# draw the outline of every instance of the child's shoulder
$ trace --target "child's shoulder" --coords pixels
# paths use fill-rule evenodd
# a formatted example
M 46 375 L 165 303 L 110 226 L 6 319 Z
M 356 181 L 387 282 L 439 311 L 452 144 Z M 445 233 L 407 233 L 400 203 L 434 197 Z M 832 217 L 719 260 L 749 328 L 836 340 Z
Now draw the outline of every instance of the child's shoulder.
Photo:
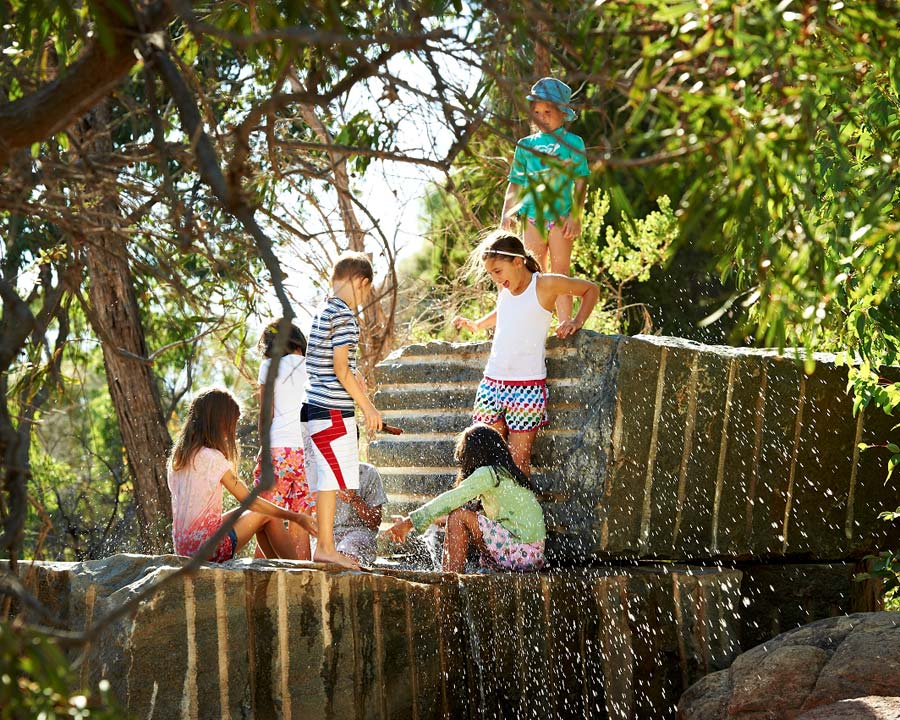
M 546 139 L 547 133 L 539 131 L 521 138 L 517 141 L 517 145 L 529 147 L 539 143 Z
M 220 450 L 204 446 L 197 450 L 193 458 L 193 463 L 201 463 L 209 465 L 229 464 L 228 459 Z

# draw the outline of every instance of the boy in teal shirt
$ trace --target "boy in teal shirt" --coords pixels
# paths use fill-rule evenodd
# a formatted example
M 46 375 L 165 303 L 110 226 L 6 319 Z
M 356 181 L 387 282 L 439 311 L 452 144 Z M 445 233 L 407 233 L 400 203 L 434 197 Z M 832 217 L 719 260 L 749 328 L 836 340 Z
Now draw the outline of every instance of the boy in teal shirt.
M 590 170 L 587 161 L 583 138 L 565 129 L 563 124 L 576 118 L 570 106 L 571 90 L 568 85 L 554 78 L 542 78 L 532 88 L 528 98 L 537 132 L 520 140 L 515 148 L 501 219 L 501 228 L 514 232 L 516 216 L 525 218 L 524 246 L 535 256 L 543 270 L 547 270 L 547 255 L 549 249 L 550 271 L 568 276 L 574 239 L 581 233 L 581 218 Z M 571 319 L 572 297 L 561 295 L 556 306 L 559 324 Z

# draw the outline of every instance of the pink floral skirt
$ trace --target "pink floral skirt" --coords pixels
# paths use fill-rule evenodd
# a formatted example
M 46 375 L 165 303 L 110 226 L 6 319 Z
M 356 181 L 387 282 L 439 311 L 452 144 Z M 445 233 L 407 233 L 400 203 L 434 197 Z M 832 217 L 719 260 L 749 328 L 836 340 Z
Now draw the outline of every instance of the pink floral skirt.
M 544 566 L 544 540 L 537 541 L 532 543 L 521 543 L 501 524 L 488 518 L 481 513 L 477 513 L 477 519 L 489 557 L 481 559 L 483 564 L 518 571 L 538 571 Z
M 310 492 L 307 480 L 303 448 L 297 447 L 272 447 L 271 454 L 275 482 L 273 488 L 260 494 L 260 496 L 281 507 L 292 511 L 310 513 L 314 512 L 315 498 Z M 261 463 L 258 462 L 254 471 L 254 483 L 258 485 L 261 477 Z

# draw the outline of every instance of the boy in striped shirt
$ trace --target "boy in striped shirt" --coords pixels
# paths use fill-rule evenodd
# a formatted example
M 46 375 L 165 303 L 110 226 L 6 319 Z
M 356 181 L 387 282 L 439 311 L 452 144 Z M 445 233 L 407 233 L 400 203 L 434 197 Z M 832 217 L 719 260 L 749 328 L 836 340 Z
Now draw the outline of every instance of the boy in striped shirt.
M 307 476 L 310 490 L 316 492 L 318 535 L 313 560 L 358 569 L 356 561 L 338 552 L 335 546 L 333 528 L 338 490 L 357 489 L 359 485 L 359 456 L 354 401 L 361 407 L 369 433 L 382 428 L 381 415 L 367 396 L 364 383 L 357 373 L 356 360 L 359 332 L 356 310 L 371 298 L 374 272 L 366 254 L 350 252 L 340 256 L 332 271 L 332 291 L 313 319 L 308 341 L 306 360 L 308 378 L 306 388 L 307 400 L 302 409 L 301 418 L 305 449 Z

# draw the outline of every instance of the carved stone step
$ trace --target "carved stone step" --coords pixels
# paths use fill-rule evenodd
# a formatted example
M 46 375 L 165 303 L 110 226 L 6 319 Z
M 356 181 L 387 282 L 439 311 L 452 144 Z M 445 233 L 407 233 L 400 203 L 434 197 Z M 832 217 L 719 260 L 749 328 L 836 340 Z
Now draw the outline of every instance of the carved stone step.
M 553 517 L 552 545 L 562 552 L 579 549 L 569 562 L 627 557 L 703 560 L 711 558 L 787 557 L 826 560 L 855 557 L 900 543 L 900 528 L 878 519 L 878 513 L 897 506 L 896 484 L 885 484 L 887 454 L 859 450 L 859 443 L 882 444 L 896 438 L 895 420 L 872 408 L 853 416 L 852 399 L 846 393 L 846 369 L 835 366 L 830 356 L 818 356 L 814 374 L 806 376 L 802 364 L 768 351 L 705 346 L 673 338 L 600 336 L 583 331 L 567 342 L 550 339 L 548 355 L 551 431 L 538 436 L 534 457 L 553 479 L 545 505 Z M 376 405 L 410 434 L 394 438 L 380 435 L 369 450 L 376 464 L 411 468 L 409 487 L 395 484 L 395 493 L 406 496 L 426 494 L 414 479 L 420 466 L 452 466 L 451 437 L 467 425 L 486 345 L 431 343 L 402 349 L 384 361 L 383 376 L 387 384 L 376 394 Z M 891 380 L 900 377 L 897 368 L 884 368 L 881 373 Z

